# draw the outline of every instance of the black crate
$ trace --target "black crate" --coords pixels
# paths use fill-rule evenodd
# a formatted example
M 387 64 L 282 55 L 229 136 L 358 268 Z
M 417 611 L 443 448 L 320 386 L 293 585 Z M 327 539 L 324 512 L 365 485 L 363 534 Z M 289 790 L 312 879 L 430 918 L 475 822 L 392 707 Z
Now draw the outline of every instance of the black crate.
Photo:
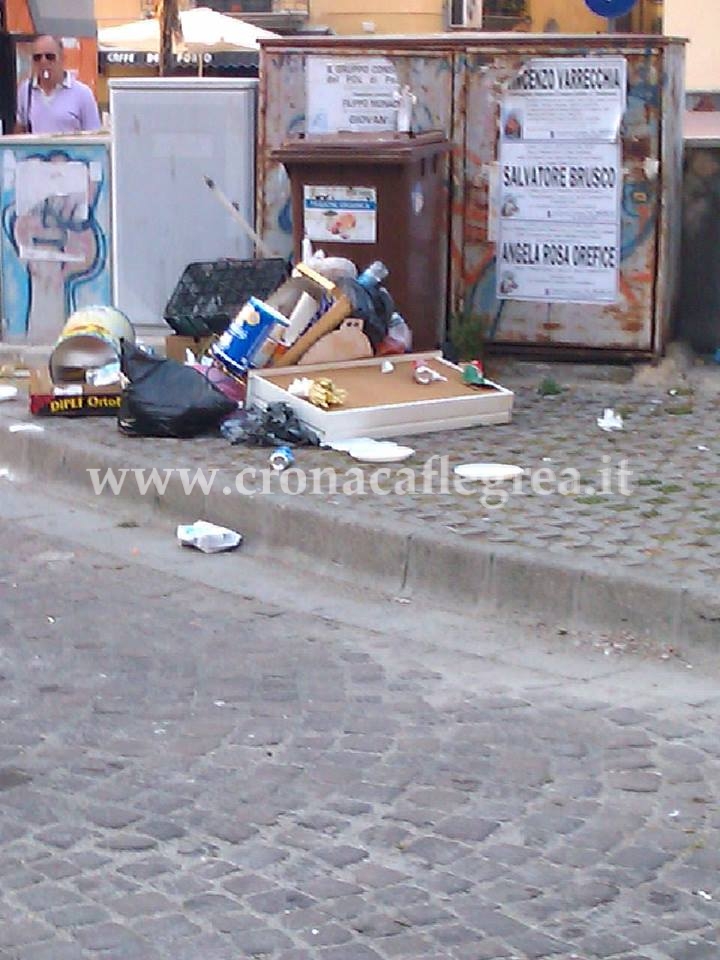
M 289 275 L 288 262 L 281 258 L 264 259 L 240 260 L 227 259 L 210 262 L 198 262 L 189 264 L 185 269 L 164 311 L 164 318 L 175 333 L 185 336 L 202 337 L 224 332 L 245 303 L 253 296 L 262 300 L 267 298 Z

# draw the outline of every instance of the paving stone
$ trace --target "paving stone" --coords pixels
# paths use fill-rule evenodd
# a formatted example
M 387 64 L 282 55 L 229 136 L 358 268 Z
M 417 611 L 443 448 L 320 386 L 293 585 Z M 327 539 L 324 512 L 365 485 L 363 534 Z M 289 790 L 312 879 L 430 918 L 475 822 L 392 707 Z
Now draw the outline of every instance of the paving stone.
M 368 938 L 378 938 L 391 937 L 407 931 L 409 924 L 380 912 L 374 913 L 365 912 L 348 924 L 362 936 Z
M 20 948 L 13 957 L 17 956 L 18 960 L 85 960 L 87 955 L 79 944 L 72 943 L 54 942 Z
M 301 887 L 302 891 L 315 900 L 321 901 L 361 893 L 363 888 L 356 884 L 330 878 L 323 877 L 308 882 Z
M 281 950 L 292 947 L 292 943 L 289 938 L 279 931 L 270 929 L 259 929 L 246 931 L 234 937 L 238 949 L 241 955 L 248 956 L 256 956 L 275 953 Z
M 64 850 L 70 849 L 72 847 L 86 835 L 87 831 L 82 829 L 69 827 L 55 827 L 44 831 L 36 835 L 37 839 L 49 846 Z
M 327 948 L 318 952 L 318 957 L 322 960 L 382 960 L 381 955 L 369 947 L 361 944 L 348 944 L 340 946 Z
M 612 774 L 609 777 L 609 781 L 612 786 L 624 791 L 635 793 L 654 793 L 659 790 L 661 779 L 656 773 L 647 773 L 640 771 L 633 771 L 624 773 Z
M 347 866 L 351 864 L 356 863 L 368 857 L 368 852 L 362 849 L 345 845 L 334 847 L 323 847 L 319 848 L 315 851 L 315 855 L 337 868 Z
M 300 909 L 312 906 L 315 901 L 310 897 L 296 890 L 288 889 L 275 889 L 269 892 L 250 897 L 248 903 L 252 909 L 261 913 L 271 914 L 277 914 L 292 910 Z
M 87 810 L 86 814 L 91 823 L 99 827 L 105 828 L 116 829 L 124 828 L 140 819 L 140 814 L 131 809 L 107 806 L 105 807 L 92 807 Z
M 185 836 L 185 829 L 179 825 L 171 821 L 161 820 L 151 820 L 145 822 L 142 827 L 143 833 L 159 841 L 166 841 Z
M 252 873 L 243 872 L 241 875 L 235 875 L 222 883 L 223 888 L 238 896 L 246 896 L 273 888 L 274 882 L 259 875 Z
M 36 884 L 26 890 L 16 893 L 17 899 L 35 911 L 41 911 L 80 902 L 80 899 L 76 893 L 62 887 L 45 883 L 46 884 Z
M 18 947 L 30 943 L 46 940 L 53 935 L 52 928 L 42 923 L 30 920 L 24 921 L 3 924 L 0 928 L 0 946 L 6 948 Z
M 201 928 L 196 924 L 192 922 L 184 915 L 176 913 L 161 917 L 146 918 L 136 922 L 133 928 L 137 934 L 153 943 L 160 941 L 168 941 L 172 942 L 193 936 L 199 933 Z
M 375 888 L 384 887 L 401 882 L 407 878 L 407 874 L 371 863 L 362 863 L 354 872 L 354 879 L 365 888 Z
M 611 859 L 613 863 L 632 868 L 642 870 L 651 874 L 659 868 L 671 858 L 670 854 L 656 848 L 633 846 L 623 848 L 616 852 Z
M 49 911 L 45 917 L 46 921 L 59 929 L 79 927 L 91 924 L 98 924 L 111 919 L 107 911 L 95 905 L 81 904 L 61 908 Z
M 480 842 L 484 840 L 499 827 L 499 823 L 478 818 L 464 817 L 455 817 L 439 822 L 436 827 L 436 832 L 448 837 L 468 843 Z
M 672 960 L 713 960 L 717 957 L 718 943 L 710 943 L 704 940 L 689 939 L 682 942 L 671 943 L 665 948 Z
M 626 952 L 639 945 L 614 934 L 615 933 L 599 933 L 582 939 L 579 942 L 582 949 L 599 960 L 603 960 L 607 957 L 615 957 Z
M 173 903 L 166 897 L 159 893 L 153 892 L 142 892 L 144 893 L 129 894 L 111 901 L 108 905 L 112 910 L 130 918 L 140 916 L 144 916 L 167 912 L 173 909 Z
M 8 531 L 0 523 L 0 601 L 2 624 L 0 725 L 25 746 L 0 746 L 0 765 L 32 770 L 33 782 L 2 791 L 0 810 L 0 955 L 9 960 L 228 960 L 263 954 L 275 960 L 501 960 L 514 958 L 691 960 L 717 956 L 720 895 L 714 834 L 719 826 L 720 750 L 715 735 L 720 699 L 712 693 L 713 668 L 696 659 L 695 670 L 628 650 L 609 662 L 580 631 L 529 651 L 500 644 L 491 657 L 480 657 L 498 624 L 481 622 L 475 637 L 447 629 L 452 646 L 411 641 L 392 627 L 371 630 L 296 611 L 255 612 L 259 603 L 185 579 L 150 574 L 141 555 L 108 576 L 109 555 L 75 548 L 72 587 L 38 562 L 40 535 L 28 533 L 6 550 Z M 50 602 L 58 621 L 73 622 L 72 631 L 43 634 L 31 625 Z M 112 849 L 102 844 L 119 834 L 149 838 L 154 849 Z M 516 539 L 529 515 L 539 524 L 552 510 L 537 498 L 518 512 Z M 210 437 L 200 456 L 178 441 L 175 456 L 204 457 L 217 441 Z M 68 699 L 37 687 L 55 685 L 78 692 Z M 589 516 L 584 536 L 595 537 L 601 522 Z M 208 570 L 202 558 L 183 555 L 182 561 Z M 254 729 L 265 744 L 245 744 Z M 29 820 L 22 823 L 22 803 L 28 798 Z M 106 630 L 94 629 L 101 608 Z M 542 650 L 541 668 L 530 660 Z M 92 710 L 101 695 L 105 711 Z
M 450 864 L 468 854 L 468 848 L 458 843 L 428 837 L 416 841 L 406 847 L 407 852 L 429 863 L 444 865 Z
M 307 933 L 304 934 L 305 939 L 315 948 L 344 944 L 351 940 L 353 935 L 349 930 L 337 924 L 331 923 L 328 923 L 312 929 Z

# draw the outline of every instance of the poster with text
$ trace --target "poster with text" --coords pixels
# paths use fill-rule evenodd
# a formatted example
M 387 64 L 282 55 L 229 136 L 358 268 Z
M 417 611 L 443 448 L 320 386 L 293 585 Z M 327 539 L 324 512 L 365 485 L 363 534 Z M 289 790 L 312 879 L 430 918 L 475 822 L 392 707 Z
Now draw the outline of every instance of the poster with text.
M 562 59 L 537 59 L 528 61 L 509 85 L 503 98 L 500 119 L 502 140 L 546 140 L 575 141 L 588 140 L 612 142 L 617 140 L 626 105 L 627 87 L 627 63 L 623 57 L 587 57 Z
M 499 188 L 499 214 L 501 219 L 562 222 L 573 222 L 589 220 L 615 224 L 619 216 L 619 191 L 622 180 L 621 149 L 619 143 L 560 143 L 509 141 L 502 143 Z
M 620 254 L 619 225 L 611 223 L 546 223 L 507 220 L 503 224 L 497 251 L 497 293 L 499 298 L 551 302 L 611 303 L 617 301 Z
M 304 186 L 304 225 L 305 235 L 313 242 L 375 243 L 377 239 L 377 197 L 375 188 L 332 186 Z
M 307 106 L 306 132 L 311 135 L 347 132 L 376 132 L 396 130 L 400 84 L 393 62 L 385 58 L 352 56 L 346 58 L 309 56 L 306 64 Z

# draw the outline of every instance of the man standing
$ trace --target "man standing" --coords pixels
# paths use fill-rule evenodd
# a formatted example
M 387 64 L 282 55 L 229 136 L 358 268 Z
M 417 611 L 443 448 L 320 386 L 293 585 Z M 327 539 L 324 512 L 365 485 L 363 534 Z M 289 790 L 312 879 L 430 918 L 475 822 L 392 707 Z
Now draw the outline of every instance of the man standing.
M 30 79 L 22 82 L 18 90 L 17 118 L 16 133 L 76 133 L 82 131 L 98 131 L 101 126 L 98 108 L 93 94 L 88 86 L 70 76 L 64 69 L 64 53 L 62 43 L 59 39 L 49 36 L 40 36 L 34 42 L 32 50 L 32 75 Z

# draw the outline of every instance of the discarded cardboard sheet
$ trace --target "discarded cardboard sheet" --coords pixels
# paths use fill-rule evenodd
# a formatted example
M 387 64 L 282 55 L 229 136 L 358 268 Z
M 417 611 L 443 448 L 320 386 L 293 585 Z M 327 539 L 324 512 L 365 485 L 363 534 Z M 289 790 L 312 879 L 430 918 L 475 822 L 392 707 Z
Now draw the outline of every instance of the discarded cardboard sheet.
M 38 416 L 63 416 L 67 417 L 90 416 L 116 416 L 120 406 L 123 391 L 118 383 L 101 387 L 88 384 L 54 385 L 50 377 L 49 371 L 45 367 L 30 370 L 29 399 L 29 408 L 31 413 Z
M 254 370 L 249 373 L 247 405 L 265 406 L 273 402 L 285 402 L 293 409 L 299 419 L 313 429 L 326 442 L 361 436 L 379 438 L 430 432 L 485 424 L 510 422 L 514 397 L 512 392 L 492 382 L 481 388 L 468 386 L 462 382 L 462 369 L 443 359 L 439 351 L 420 354 L 410 354 L 393 357 L 394 371 L 382 374 L 383 357 L 339 363 Z M 343 405 L 326 411 L 291 393 L 288 388 L 298 377 L 329 378 L 337 388 L 347 391 Z M 422 359 L 448 379 L 427 384 L 417 384 L 413 378 L 414 363 Z

